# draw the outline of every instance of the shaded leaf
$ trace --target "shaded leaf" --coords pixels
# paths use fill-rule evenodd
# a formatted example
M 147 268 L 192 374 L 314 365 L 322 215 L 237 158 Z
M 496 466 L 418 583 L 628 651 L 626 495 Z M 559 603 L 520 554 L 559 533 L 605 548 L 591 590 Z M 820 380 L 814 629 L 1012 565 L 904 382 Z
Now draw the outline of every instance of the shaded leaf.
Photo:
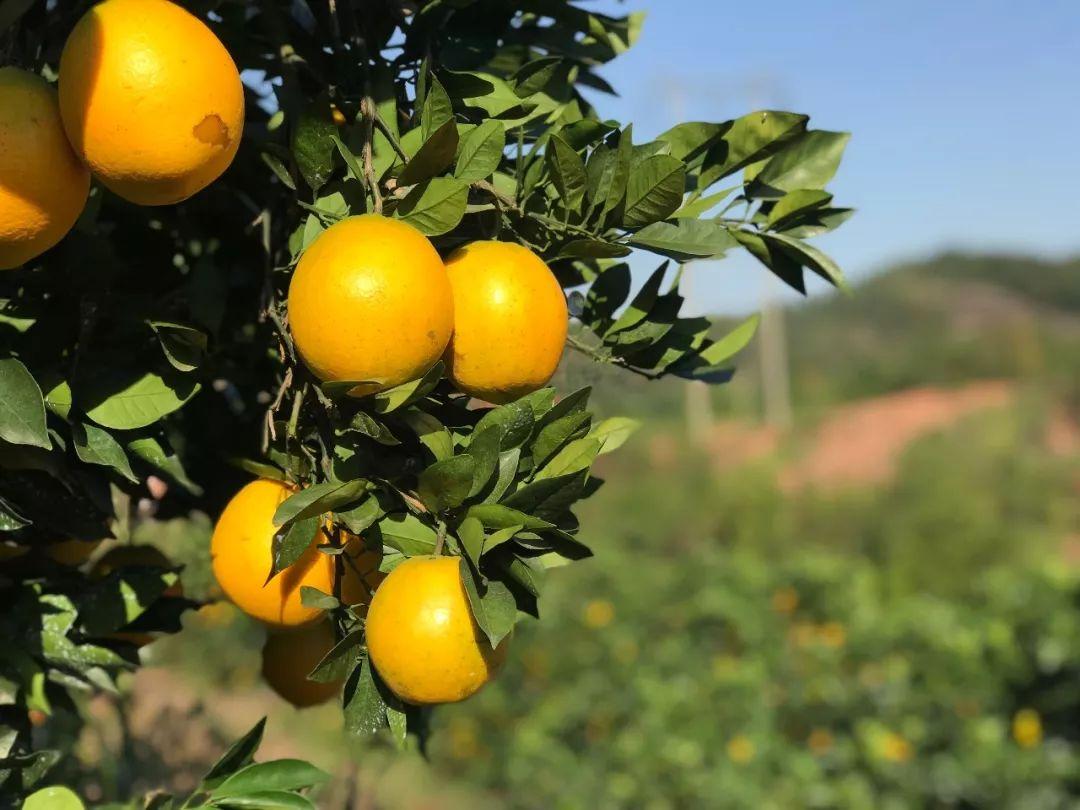
M 51 447 L 46 425 L 44 400 L 39 386 L 25 366 L 15 358 L 0 359 L 0 438 L 13 444 L 28 445 L 47 449 Z

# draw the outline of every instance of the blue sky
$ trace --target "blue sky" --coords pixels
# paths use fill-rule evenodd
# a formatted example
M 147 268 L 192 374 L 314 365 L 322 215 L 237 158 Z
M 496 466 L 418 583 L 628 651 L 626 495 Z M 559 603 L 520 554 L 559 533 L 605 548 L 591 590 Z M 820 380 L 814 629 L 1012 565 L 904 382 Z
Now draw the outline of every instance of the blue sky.
M 635 136 L 651 137 L 678 120 L 724 120 L 762 106 L 811 113 L 813 127 L 850 131 L 854 134 L 834 186 L 837 203 L 858 207 L 859 213 L 837 232 L 817 241 L 857 280 L 899 259 L 923 257 L 948 248 L 1064 255 L 1080 251 L 1080 2 L 1076 0 L 982 0 L 882 2 L 878 0 L 774 0 L 768 4 L 702 0 L 601 0 L 586 7 L 618 13 L 639 9 L 649 12 L 639 44 L 602 71 L 622 97 L 596 99 L 601 112 L 635 124 Z M 739 312 L 755 308 L 768 282 L 753 260 L 734 255 L 720 262 L 693 266 L 690 307 L 701 312 Z

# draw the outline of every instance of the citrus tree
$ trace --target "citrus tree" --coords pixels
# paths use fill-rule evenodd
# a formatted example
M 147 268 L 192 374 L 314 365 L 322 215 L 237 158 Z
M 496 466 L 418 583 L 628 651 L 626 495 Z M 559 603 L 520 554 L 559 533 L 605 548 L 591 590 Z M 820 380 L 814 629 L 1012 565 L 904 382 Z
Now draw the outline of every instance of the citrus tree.
M 566 347 L 642 377 L 727 382 L 733 357 L 753 336 L 756 318 L 718 336 L 705 318 L 682 316 L 678 266 L 742 248 L 800 292 L 806 271 L 841 285 L 839 267 L 808 241 L 848 218 L 825 188 L 837 169 L 848 135 L 809 128 L 807 115 L 766 110 L 727 121 L 681 123 L 649 140 L 594 108 L 612 90 L 600 69 L 634 43 L 643 17 L 604 15 L 569 0 L 320 1 L 150 0 L 56 3 L 4 0 L 0 4 L 0 330 L 0 694 L 0 792 L 14 799 L 31 791 L 61 754 L 35 745 L 31 717 L 77 710 L 77 691 L 114 689 L 116 674 L 139 666 L 139 650 L 199 604 L 183 596 L 178 569 L 154 549 L 130 545 L 131 527 L 141 516 L 201 510 L 220 516 L 209 553 L 223 594 L 270 630 L 262 667 L 269 684 L 297 706 L 341 697 L 346 733 L 422 746 L 431 706 L 468 697 L 498 673 L 519 615 L 541 616 L 547 571 L 591 554 L 572 507 L 602 484 L 590 471 L 596 456 L 616 449 L 634 429 L 631 418 L 593 419 L 588 389 L 558 392 L 547 386 Z M 250 765 L 261 725 L 205 781 L 200 801 L 215 806 L 256 806 L 248 794 L 298 791 L 318 780 L 297 763 Z M 628 257 L 661 262 L 634 285 Z

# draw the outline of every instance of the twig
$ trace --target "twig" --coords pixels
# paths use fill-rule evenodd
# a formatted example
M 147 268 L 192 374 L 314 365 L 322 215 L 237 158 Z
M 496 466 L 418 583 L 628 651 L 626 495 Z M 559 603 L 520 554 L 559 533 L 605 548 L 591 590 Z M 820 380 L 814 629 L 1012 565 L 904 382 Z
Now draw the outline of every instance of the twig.
M 380 114 L 377 109 L 373 109 L 374 114 L 373 119 L 375 125 L 379 130 L 387 139 L 392 147 L 403 162 L 407 162 L 410 158 L 403 148 L 399 141 Z
M 637 375 L 650 380 L 656 380 L 661 378 L 663 374 L 648 372 L 633 366 L 623 359 L 615 356 L 602 354 L 593 347 L 580 341 L 572 335 L 568 334 L 566 342 L 573 349 L 589 357 L 595 361 L 616 366 Z
M 364 141 L 362 154 L 364 166 L 365 179 L 373 198 L 374 210 L 375 214 L 382 214 L 383 208 L 383 200 L 374 171 L 373 160 L 373 133 L 375 114 L 374 102 L 370 95 L 365 95 L 361 102 L 361 111 L 364 121 Z
M 438 527 L 436 541 L 434 551 L 434 556 L 440 556 L 442 555 L 445 543 L 447 531 L 446 522 L 440 519 L 438 523 Z
M 520 208 L 516 200 L 512 197 L 505 194 L 499 190 L 492 184 L 484 180 L 472 182 L 471 186 L 490 195 L 496 200 L 505 208 L 520 216 L 524 216 L 529 215 Z

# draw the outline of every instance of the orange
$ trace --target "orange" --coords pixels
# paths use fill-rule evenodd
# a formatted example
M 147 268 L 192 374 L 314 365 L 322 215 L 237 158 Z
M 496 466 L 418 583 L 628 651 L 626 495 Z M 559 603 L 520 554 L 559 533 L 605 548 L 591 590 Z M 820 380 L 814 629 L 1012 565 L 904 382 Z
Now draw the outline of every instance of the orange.
M 376 589 L 387 576 L 378 570 L 382 558 L 381 551 L 366 549 L 361 538 L 351 534 L 345 544 L 345 549 L 342 555 L 341 601 L 348 605 L 368 604 Z
M 308 707 L 328 701 L 341 691 L 342 681 L 323 683 L 308 680 L 307 676 L 334 646 L 337 641 L 334 631 L 329 621 L 322 621 L 312 625 L 292 632 L 268 635 L 262 651 L 262 675 L 267 684 L 282 698 L 298 708 Z
M 104 578 L 114 571 L 130 567 L 141 566 L 160 568 L 175 568 L 174 564 L 156 547 L 148 545 L 121 545 L 108 550 L 92 567 L 90 574 L 92 578 Z M 109 638 L 128 642 L 142 648 L 155 640 L 155 636 L 149 632 L 131 631 L 122 631 L 109 634 Z M 183 588 L 179 579 L 161 593 L 162 597 L 182 597 Z
M 65 45 L 60 62 L 59 97 L 64 127 L 75 151 L 105 185 L 122 198 L 141 205 L 164 205 L 180 202 L 206 187 L 230 165 L 239 147 L 244 121 L 244 95 L 239 73 L 229 53 L 205 23 L 181 7 L 166 0 L 107 0 L 91 8 L 76 24 Z
M 52 543 L 45 547 L 46 554 L 55 561 L 63 565 L 71 567 L 78 567 L 87 561 L 97 548 L 101 545 L 102 541 L 86 541 L 75 539 L 69 539 Z M 163 563 L 167 566 L 172 565 L 167 562 Z
M 352 217 L 336 223 L 319 236 L 304 253 L 291 279 L 288 302 L 289 320 L 297 349 L 312 372 L 324 381 L 367 382 L 350 390 L 355 396 L 370 393 L 421 377 L 442 356 L 453 327 L 453 298 L 445 266 L 429 240 L 421 232 L 407 223 L 372 214 Z
M 447 353 L 449 377 L 457 388 L 475 398 L 498 404 L 509 402 L 544 386 L 552 378 L 561 358 L 567 334 L 568 314 L 565 296 L 557 280 L 544 262 L 527 248 L 506 242 L 484 241 L 469 244 L 452 253 L 446 264 L 453 290 L 455 315 L 454 332 Z
M 493 650 L 474 619 L 460 575 L 459 557 L 414 557 L 400 564 L 386 577 L 373 597 L 366 620 L 366 638 L 370 659 L 380 676 L 398 697 L 412 704 L 425 705 L 460 701 L 474 694 L 495 676 L 505 660 L 508 644 L 506 638 Z
M 272 567 L 272 542 L 276 530 L 272 518 L 278 506 L 293 493 L 293 489 L 278 480 L 258 479 L 244 486 L 227 504 L 215 527 L 211 542 L 211 553 L 213 573 L 225 594 L 242 611 L 276 629 L 294 628 L 318 621 L 325 613 L 322 609 L 305 606 L 301 601 L 301 587 L 308 586 L 332 594 L 335 576 L 333 559 L 316 548 L 324 539 L 320 529 L 313 533 L 310 546 L 297 562 L 267 582 L 267 577 Z
M 0 269 L 10 269 L 22 265 L 57 244 L 75 223 L 84 207 L 89 192 L 90 176 L 73 151 L 64 133 L 55 90 L 37 75 L 11 67 L 0 68 Z

